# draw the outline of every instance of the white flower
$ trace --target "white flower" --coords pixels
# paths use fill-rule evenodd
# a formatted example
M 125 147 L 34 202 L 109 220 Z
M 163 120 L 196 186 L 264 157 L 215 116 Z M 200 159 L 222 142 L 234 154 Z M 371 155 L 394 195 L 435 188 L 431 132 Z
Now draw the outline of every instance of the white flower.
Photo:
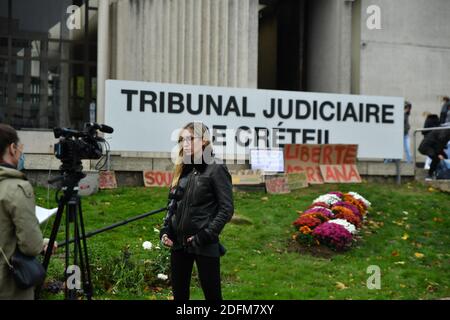
M 157 278 L 161 280 L 165 280 L 164 281 L 168 279 L 168 276 L 164 274 L 161 274 L 161 273 L 157 275 Z
M 333 194 L 326 194 L 320 196 L 313 201 L 313 203 L 321 202 L 331 205 L 335 204 L 337 202 L 341 201 L 341 200 L 337 195 Z
M 334 223 L 343 226 L 346 230 L 352 234 L 356 234 L 357 232 L 356 228 L 354 225 L 343 219 L 333 219 L 328 221 L 330 223 Z
M 347 192 L 351 195 L 356 199 L 360 200 L 365 204 L 367 208 L 371 207 L 371 203 L 363 197 L 357 193 L 355 192 Z
M 159 234 L 160 231 L 156 228 L 154 228 L 154 232 Z
M 149 241 L 144 241 L 142 245 L 144 250 L 151 250 L 153 246 L 153 244 Z

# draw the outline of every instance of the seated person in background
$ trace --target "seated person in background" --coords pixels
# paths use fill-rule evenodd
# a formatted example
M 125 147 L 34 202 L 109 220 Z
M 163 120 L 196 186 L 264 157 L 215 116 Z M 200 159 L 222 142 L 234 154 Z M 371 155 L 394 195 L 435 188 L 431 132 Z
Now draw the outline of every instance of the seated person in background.
M 418 149 L 420 153 L 429 156 L 432 160 L 428 174 L 427 180 L 433 179 L 435 172 L 440 161 L 448 158 L 447 154 L 445 153 L 445 149 L 450 138 L 450 128 L 443 130 L 434 130 L 427 134 L 424 139 L 421 143 Z
M 439 127 L 440 125 L 440 123 L 438 115 L 434 114 L 431 114 L 427 112 L 425 112 L 424 115 L 426 118 L 424 123 L 423 128 L 428 128 Z M 431 158 L 427 156 L 425 163 L 424 168 L 428 170 L 430 167 L 431 162 Z M 422 134 L 424 137 L 432 131 L 422 131 Z

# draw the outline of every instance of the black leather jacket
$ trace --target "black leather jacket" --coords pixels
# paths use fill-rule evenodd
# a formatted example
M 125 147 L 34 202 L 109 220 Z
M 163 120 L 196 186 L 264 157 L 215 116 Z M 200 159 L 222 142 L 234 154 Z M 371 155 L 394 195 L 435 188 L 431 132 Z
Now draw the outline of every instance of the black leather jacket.
M 172 214 L 168 213 L 168 220 L 167 218 L 159 235 L 167 234 L 170 239 L 174 242 L 173 250 L 181 249 L 185 249 L 189 252 L 211 256 L 218 256 L 220 253 L 219 235 L 226 223 L 230 221 L 234 211 L 231 176 L 225 164 L 221 164 L 216 161 L 212 164 L 186 165 L 184 169 L 178 185 L 185 185 L 182 191 L 177 190 L 177 195 L 172 208 Z M 188 244 L 187 239 L 194 235 L 193 241 Z M 171 190 L 172 195 L 175 190 Z M 169 204 L 171 200 L 169 196 Z

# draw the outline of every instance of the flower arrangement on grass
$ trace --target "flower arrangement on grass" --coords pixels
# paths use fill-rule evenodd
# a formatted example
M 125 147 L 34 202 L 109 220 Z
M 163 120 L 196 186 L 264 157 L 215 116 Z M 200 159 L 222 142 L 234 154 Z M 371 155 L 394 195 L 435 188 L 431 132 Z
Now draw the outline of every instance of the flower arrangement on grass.
M 358 216 L 362 221 L 363 217 L 358 208 L 354 205 L 350 203 L 342 201 L 335 203 L 333 207 L 332 206 L 331 211 L 333 211 L 333 208 L 338 207 L 343 207 L 349 209 L 353 212 L 353 214 L 357 216 Z
M 320 207 L 313 207 L 305 211 L 303 214 L 318 213 L 320 213 L 326 217 L 330 219 L 333 218 L 334 214 L 333 214 L 332 210 L 331 210 L 327 208 L 322 207 L 318 206 Z
M 306 226 L 310 228 L 314 228 L 319 225 L 323 223 L 322 222 L 319 218 L 314 217 L 311 215 L 307 215 L 305 216 L 301 216 L 295 221 L 292 223 L 298 228 L 302 228 L 300 227 Z
M 292 238 L 303 244 L 322 244 L 330 247 L 335 250 L 344 250 L 349 248 L 355 239 L 354 238 L 362 224 L 365 216 L 371 206 L 370 202 L 360 195 L 354 192 L 345 193 L 338 191 L 334 191 L 320 196 L 314 200 L 311 206 L 304 212 L 298 211 L 299 217 L 293 222 L 296 232 Z
M 315 229 L 312 234 L 318 241 L 338 250 L 343 250 L 347 248 L 351 245 L 353 238 L 351 233 L 342 225 L 330 222 L 326 222 L 316 228 Z
M 320 196 L 313 201 L 313 203 L 324 203 L 330 206 L 337 202 L 341 201 L 341 198 L 335 194 L 327 194 Z
M 348 193 L 343 195 L 343 201 L 347 202 L 357 207 L 358 211 L 360 212 L 362 216 L 365 216 L 366 213 L 368 208 L 366 206 L 365 202 L 364 202 L 360 199 L 355 198 L 354 196 Z
M 326 203 L 322 202 L 312 202 L 314 203 L 307 208 L 309 209 L 317 207 L 321 207 L 329 209 L 330 205 Z
M 358 229 L 361 225 L 361 220 L 358 215 L 354 214 L 352 210 L 347 208 L 343 206 L 334 206 L 333 209 L 332 208 L 335 218 L 345 220 L 355 225 Z
M 344 227 L 347 231 L 351 233 L 352 235 L 357 233 L 357 230 L 354 224 L 351 223 L 346 220 L 342 219 L 333 219 L 328 222 L 338 224 Z

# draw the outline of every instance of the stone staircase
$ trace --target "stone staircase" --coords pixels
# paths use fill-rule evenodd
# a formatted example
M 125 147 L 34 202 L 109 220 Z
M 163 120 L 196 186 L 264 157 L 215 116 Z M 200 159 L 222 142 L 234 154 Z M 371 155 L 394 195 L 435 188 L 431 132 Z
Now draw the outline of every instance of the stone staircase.
M 436 189 L 440 190 L 444 192 L 450 193 L 450 180 L 439 180 L 425 181 L 425 179 L 427 175 L 427 170 L 420 168 L 416 168 L 415 179 L 417 181 Z

